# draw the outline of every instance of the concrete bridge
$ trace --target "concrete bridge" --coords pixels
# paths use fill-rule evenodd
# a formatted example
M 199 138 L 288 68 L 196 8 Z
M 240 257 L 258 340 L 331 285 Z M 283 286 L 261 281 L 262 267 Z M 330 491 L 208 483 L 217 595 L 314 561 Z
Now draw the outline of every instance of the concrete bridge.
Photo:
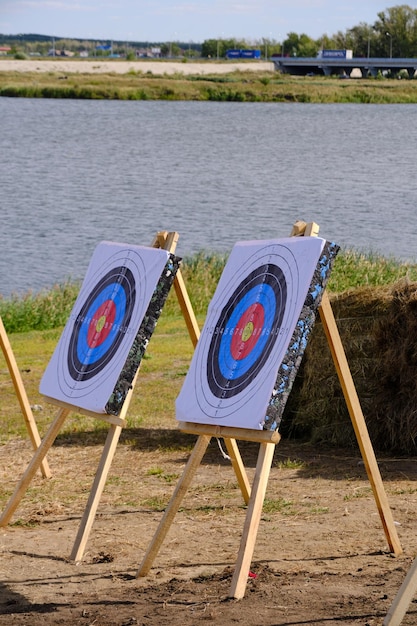
M 332 58 L 300 57 L 289 57 L 273 55 L 270 60 L 274 63 L 276 70 L 293 75 L 323 75 L 328 76 L 336 74 L 343 76 L 350 76 L 353 70 L 359 70 L 363 78 L 370 76 L 376 77 L 379 72 L 389 72 L 393 75 L 397 75 L 400 71 L 405 70 L 408 74 L 409 78 L 413 78 L 417 69 L 417 58 L 372 58 L 356 57 L 349 59 Z

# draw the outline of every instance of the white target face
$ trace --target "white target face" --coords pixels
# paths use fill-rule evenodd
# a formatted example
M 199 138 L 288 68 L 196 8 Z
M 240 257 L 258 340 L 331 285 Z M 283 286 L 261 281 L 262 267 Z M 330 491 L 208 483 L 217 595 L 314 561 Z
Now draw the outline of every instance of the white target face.
M 325 243 L 323 239 L 315 237 L 302 237 L 276 240 L 237 243 L 233 249 L 223 273 L 208 311 L 207 318 L 188 373 L 176 403 L 177 420 L 255 429 L 262 428 L 266 408 L 271 395 L 279 367 L 284 357 L 306 298 L 313 274 Z
M 47 397 L 96 413 L 105 413 L 105 406 L 117 382 L 152 296 L 169 256 L 168 252 L 158 249 L 103 242 L 95 250 L 77 300 L 55 351 L 40 383 L 40 392 Z

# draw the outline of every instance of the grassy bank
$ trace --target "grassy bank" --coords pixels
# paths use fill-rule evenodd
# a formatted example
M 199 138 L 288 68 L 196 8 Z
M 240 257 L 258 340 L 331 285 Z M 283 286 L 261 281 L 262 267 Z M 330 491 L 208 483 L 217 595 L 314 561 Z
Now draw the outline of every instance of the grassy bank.
M 65 324 L 76 298 L 80 285 L 76 283 L 67 283 L 54 286 L 51 290 L 39 292 L 30 292 L 22 296 L 13 296 L 9 298 L 0 298 L 0 315 L 8 333 L 16 333 L 37 330 L 49 330 L 60 327 Z M 331 293 L 340 293 L 356 287 L 378 287 L 394 283 L 405 277 L 417 282 L 417 265 L 401 262 L 392 258 L 387 258 L 371 253 L 361 253 L 347 250 L 339 253 L 330 280 L 328 288 Z M 183 260 L 182 272 L 195 314 L 201 319 L 204 319 L 207 307 L 213 295 L 226 261 L 227 255 L 200 252 Z M 173 290 L 164 309 L 164 316 L 180 316 L 180 310 Z
M 381 330 L 375 335 L 376 324 L 388 326 L 396 351 L 408 354 L 415 332 L 409 331 L 405 320 L 414 317 L 415 303 L 411 293 L 410 315 L 401 314 L 401 321 L 391 322 L 387 315 L 390 287 L 402 279 L 417 283 L 417 266 L 370 254 L 344 251 L 337 258 L 328 287 L 356 386 L 369 416 L 374 440 L 383 442 L 382 446 L 414 454 L 414 444 L 410 436 L 408 405 L 414 400 L 407 376 L 414 376 L 414 364 L 408 359 L 400 373 L 400 379 L 393 389 L 383 378 L 390 374 L 387 360 L 396 371 L 400 356 L 393 358 L 387 337 L 377 343 Z M 47 403 L 39 393 L 39 382 L 56 346 L 77 294 L 80 285 L 66 284 L 45 292 L 0 300 L 0 314 L 8 331 L 9 337 L 40 432 L 44 433 L 55 415 L 56 407 Z M 142 362 L 139 380 L 129 411 L 127 437 L 131 428 L 172 429 L 175 425 L 175 400 L 180 390 L 193 353 L 193 347 L 173 289 Z M 331 358 L 319 321 L 307 350 L 305 362 L 289 401 L 284 434 L 309 439 L 318 443 L 332 443 L 345 446 L 355 444 L 352 428 Z M 225 256 L 200 253 L 183 261 L 183 277 L 201 328 L 207 307 L 214 292 L 226 260 Z M 0 444 L 17 437 L 27 438 L 27 433 L 9 373 L 0 350 Z M 72 413 L 59 437 L 66 444 L 80 437 L 85 441 L 98 439 L 107 428 L 99 419 Z M 384 414 L 393 406 L 391 422 L 395 423 L 394 434 L 388 442 Z M 385 393 L 382 417 L 374 416 L 377 397 Z M 408 398 L 408 403 L 401 414 L 398 403 L 399 394 Z M 396 330 L 404 329 L 405 341 L 400 341 Z M 401 380 L 406 381 L 406 388 L 402 392 Z M 399 305 L 403 308 L 403 300 L 397 298 Z
M 235 71 L 227 74 L 199 75 L 165 75 L 161 63 L 161 74 L 157 75 L 146 72 L 133 70 L 125 74 L 91 74 L 51 72 L 0 72 L 0 96 L 18 97 L 84 99 L 224 101 L 249 102 L 293 102 L 316 103 L 369 103 L 378 104 L 401 103 L 417 103 L 417 80 L 367 79 L 342 80 L 332 77 L 295 77 L 274 72 Z

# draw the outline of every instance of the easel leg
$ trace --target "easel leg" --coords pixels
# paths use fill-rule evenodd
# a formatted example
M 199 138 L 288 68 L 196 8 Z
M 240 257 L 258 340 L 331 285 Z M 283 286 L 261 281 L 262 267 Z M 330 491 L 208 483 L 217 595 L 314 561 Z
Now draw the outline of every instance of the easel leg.
M 383 626 L 399 626 L 401 623 L 413 598 L 417 591 L 417 559 L 415 559 L 395 598 L 393 603 L 384 619 Z
M 174 287 L 176 294 L 193 346 L 196 347 L 200 336 L 200 331 L 185 284 L 181 271 L 182 270 L 178 270 L 174 280 Z M 229 439 L 225 439 L 225 443 L 241 490 L 244 501 L 247 505 L 250 495 L 250 488 L 246 473 L 236 441 Z M 176 233 L 168 233 L 164 231 L 157 234 L 154 241 L 153 245 L 157 245 L 174 253 L 177 242 L 177 237 L 172 236 Z
M 187 292 L 181 270 L 178 270 L 174 280 L 174 287 L 180 307 L 184 317 L 188 331 L 194 347 L 196 347 L 200 335 L 200 331 L 197 320 L 192 309 L 192 305 Z
M 40 446 L 41 440 L 33 414 L 15 358 L 1 317 L 0 318 L 0 347 L 3 351 L 21 409 L 29 434 L 33 447 L 35 451 Z M 42 462 L 40 467 L 43 478 L 51 478 L 51 472 L 46 457 Z
M 26 491 L 34 475 L 40 466 L 48 451 L 53 444 L 66 418 L 69 413 L 69 409 L 60 409 L 57 416 L 51 425 L 47 433 L 36 451 L 23 476 L 10 499 L 0 519 L 0 526 L 6 526 L 10 520 L 19 503 Z
M 231 460 L 232 466 L 235 472 L 242 494 L 245 504 L 248 504 L 250 496 L 251 490 L 249 481 L 247 476 L 236 440 L 234 439 L 225 438 L 224 441 L 229 455 Z
M 87 504 L 75 541 L 70 557 L 74 561 L 79 561 L 82 559 L 87 541 L 92 527 L 99 503 L 107 478 L 108 474 L 122 430 L 121 426 L 111 425 L 107 436 L 106 441 Z
M 162 518 L 155 534 L 135 577 L 145 576 L 149 571 L 156 556 L 165 538 L 194 475 L 199 466 L 211 439 L 211 436 L 205 435 L 200 435 L 190 457 L 166 510 Z
M 255 545 L 257 533 L 259 526 L 264 500 L 275 447 L 275 443 L 261 443 L 258 458 L 254 480 L 239 551 L 238 557 L 234 574 L 232 580 L 229 596 L 238 599 L 244 598 L 248 575 Z
M 329 345 L 346 402 L 368 476 L 373 492 L 386 537 L 391 551 L 397 556 L 402 553 L 402 550 L 394 523 L 384 487 L 367 428 L 343 347 L 328 296 L 326 291 L 323 296 L 319 311 L 323 326 Z

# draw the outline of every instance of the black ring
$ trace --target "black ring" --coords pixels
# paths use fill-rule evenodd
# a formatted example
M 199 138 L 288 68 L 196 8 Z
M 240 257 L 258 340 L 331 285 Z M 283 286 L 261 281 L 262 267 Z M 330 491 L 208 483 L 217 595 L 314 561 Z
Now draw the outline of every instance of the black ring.
M 123 340 L 132 316 L 136 297 L 136 288 L 134 275 L 128 267 L 119 266 L 111 269 L 95 286 L 88 296 L 77 316 L 69 342 L 67 360 L 68 371 L 74 381 L 87 381 L 99 373 L 111 362 L 118 350 Z M 88 323 L 88 314 L 101 292 L 112 284 L 124 290 L 125 298 L 125 306 L 121 323 L 117 323 L 118 327 L 115 331 L 113 341 L 106 351 L 97 358 L 84 363 L 79 359 L 78 352 L 80 337 L 80 332 L 83 328 L 83 324 Z

